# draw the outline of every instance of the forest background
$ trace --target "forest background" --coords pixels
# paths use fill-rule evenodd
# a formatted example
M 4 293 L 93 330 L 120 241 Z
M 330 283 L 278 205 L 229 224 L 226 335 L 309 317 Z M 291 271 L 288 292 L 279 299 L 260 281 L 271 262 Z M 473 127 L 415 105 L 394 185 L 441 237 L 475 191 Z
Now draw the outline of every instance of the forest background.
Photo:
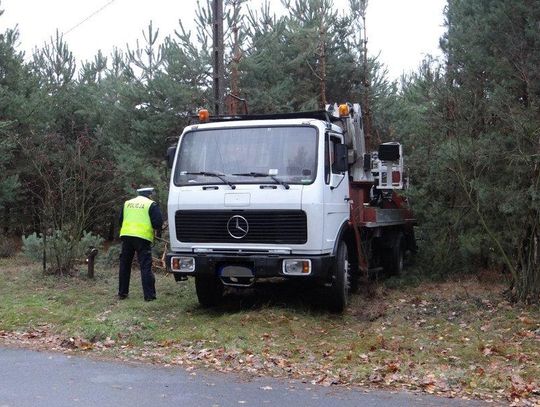
M 338 12 L 330 0 L 289 1 L 282 16 L 276 17 L 268 5 L 253 11 L 244 0 L 225 1 L 226 91 L 247 99 L 250 113 L 267 113 L 319 109 L 325 102 L 362 101 L 372 144 L 393 140 L 404 143 L 411 184 L 408 194 L 419 221 L 419 269 L 432 277 L 497 269 L 507 278 L 509 297 L 524 302 L 540 301 L 540 3 L 533 0 L 449 0 L 445 13 L 446 34 L 439 40 L 445 59 L 441 62 L 427 58 L 415 73 L 391 82 L 383 65 L 366 54 L 363 31 L 366 1 L 351 0 L 348 13 Z M 118 232 L 118 211 L 125 199 L 134 195 L 134 187 L 151 185 L 157 188 L 161 205 L 165 208 L 169 175 L 163 156 L 199 107 L 212 106 L 211 16 L 208 5 L 198 9 L 195 32 L 189 34 L 180 24 L 174 35 L 161 39 L 158 28 L 149 23 L 137 48 L 114 51 L 112 55 L 97 54 L 93 61 L 77 62 L 60 33 L 28 58 L 19 48 L 17 28 L 0 33 L 0 197 L 1 255 L 11 254 L 22 236 L 38 250 L 48 240 L 49 273 L 69 274 L 87 241 L 114 240 Z

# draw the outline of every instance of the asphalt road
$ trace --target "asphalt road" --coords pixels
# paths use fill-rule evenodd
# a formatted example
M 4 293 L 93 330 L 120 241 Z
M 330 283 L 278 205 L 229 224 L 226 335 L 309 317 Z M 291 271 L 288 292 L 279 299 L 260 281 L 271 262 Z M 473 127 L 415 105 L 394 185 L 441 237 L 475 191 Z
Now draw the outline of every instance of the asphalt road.
M 485 405 L 481 402 L 442 398 L 408 393 L 353 390 L 340 387 L 324 387 L 293 381 L 264 378 L 245 379 L 233 374 L 224 374 L 148 365 L 101 361 L 61 354 L 17 349 L 0 348 L 0 407 L 79 406 L 120 406 L 184 406 L 210 407 L 227 406 L 312 406 L 316 407 L 337 406 L 362 406 L 371 407 L 394 406 L 472 406 Z

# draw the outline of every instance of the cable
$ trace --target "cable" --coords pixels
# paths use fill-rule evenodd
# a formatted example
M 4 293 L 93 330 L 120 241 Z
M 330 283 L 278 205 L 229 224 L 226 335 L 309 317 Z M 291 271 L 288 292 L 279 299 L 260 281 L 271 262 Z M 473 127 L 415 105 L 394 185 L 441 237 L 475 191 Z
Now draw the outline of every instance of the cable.
M 72 31 L 74 30 L 100 12 L 117 0 L 110 0 L 110 1 L 97 10 L 92 13 L 88 16 L 72 27 L 63 34 L 64 36 L 68 34 Z

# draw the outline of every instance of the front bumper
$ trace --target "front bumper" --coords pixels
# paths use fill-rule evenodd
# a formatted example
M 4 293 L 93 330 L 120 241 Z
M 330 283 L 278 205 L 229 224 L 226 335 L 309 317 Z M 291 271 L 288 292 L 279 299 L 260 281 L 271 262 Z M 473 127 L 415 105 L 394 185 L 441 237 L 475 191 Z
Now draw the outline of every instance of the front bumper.
M 288 255 L 284 256 L 272 255 L 234 255 L 222 253 L 168 253 L 166 257 L 167 267 L 167 271 L 172 273 L 177 281 L 183 280 L 187 276 L 203 275 L 212 276 L 219 275 L 220 271 L 227 266 L 238 266 L 250 269 L 255 279 L 278 277 L 296 278 L 307 279 L 323 284 L 328 282 L 331 278 L 332 274 L 332 268 L 335 263 L 335 256 L 329 255 L 314 256 L 298 255 Z M 303 259 L 310 260 L 311 264 L 311 272 L 307 275 L 293 275 L 284 274 L 283 269 L 283 262 L 288 259 Z M 171 258 L 180 256 L 195 258 L 195 269 L 191 272 L 183 272 L 173 271 L 171 267 Z

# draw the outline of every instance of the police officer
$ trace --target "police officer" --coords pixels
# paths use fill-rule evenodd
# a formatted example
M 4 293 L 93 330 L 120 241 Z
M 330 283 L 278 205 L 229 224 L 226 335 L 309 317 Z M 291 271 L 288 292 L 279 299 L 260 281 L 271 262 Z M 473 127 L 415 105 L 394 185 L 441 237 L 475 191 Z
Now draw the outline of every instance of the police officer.
M 151 247 L 154 240 L 154 229 L 160 234 L 163 223 L 162 215 L 158 204 L 150 198 L 154 192 L 154 188 L 141 188 L 137 190 L 138 196 L 125 202 L 120 215 L 120 224 L 121 226 L 120 235 L 122 242 L 122 249 L 120 258 L 118 299 L 124 299 L 128 297 L 132 263 L 135 252 L 137 253 L 139 265 L 140 264 L 142 285 L 145 301 L 151 301 L 156 299 L 155 278 L 152 269 L 152 258 Z

